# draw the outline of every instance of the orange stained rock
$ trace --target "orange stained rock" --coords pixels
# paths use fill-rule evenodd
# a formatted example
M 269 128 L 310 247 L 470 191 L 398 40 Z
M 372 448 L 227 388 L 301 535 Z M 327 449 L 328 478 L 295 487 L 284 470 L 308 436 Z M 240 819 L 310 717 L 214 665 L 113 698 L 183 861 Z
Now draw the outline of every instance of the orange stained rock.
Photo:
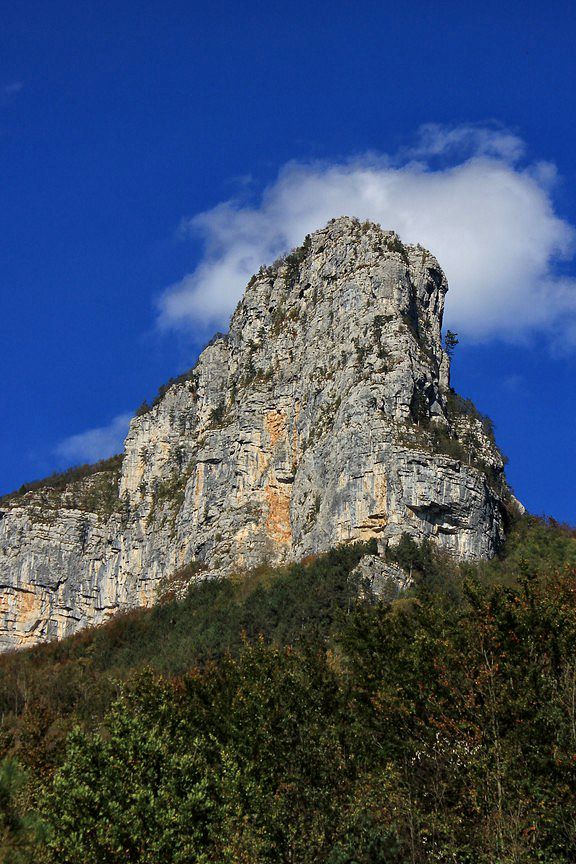
M 272 448 L 274 448 L 279 440 L 286 435 L 286 419 L 284 413 L 278 410 L 274 410 L 266 413 L 264 420 L 266 430 L 269 436 Z
M 31 617 L 35 614 L 40 617 L 42 610 L 42 606 L 40 598 L 35 592 L 21 590 L 16 593 L 16 606 L 19 616 L 26 616 Z
M 193 496 L 194 508 L 197 512 L 204 487 L 204 464 L 202 463 L 197 464 L 195 480 Z
M 266 486 L 264 490 L 267 507 L 267 514 L 265 526 L 268 537 L 275 542 L 284 544 L 291 542 L 292 536 L 290 521 L 290 486 L 278 485 L 275 481 L 270 481 Z
M 26 632 L 25 627 L 30 620 L 35 620 L 45 619 L 45 615 L 42 608 L 42 597 L 32 591 L 17 589 L 14 594 L 6 596 L 5 600 L 0 607 L 0 611 L 4 614 L 10 611 L 15 616 L 16 622 L 16 644 L 23 644 L 27 641 L 36 641 L 33 632 Z

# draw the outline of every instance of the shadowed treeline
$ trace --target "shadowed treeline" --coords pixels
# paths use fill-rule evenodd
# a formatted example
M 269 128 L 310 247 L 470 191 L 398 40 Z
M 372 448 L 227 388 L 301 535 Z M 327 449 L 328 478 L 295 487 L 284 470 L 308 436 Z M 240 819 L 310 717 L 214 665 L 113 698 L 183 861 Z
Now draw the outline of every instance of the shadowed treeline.
M 358 601 L 359 585 L 350 575 L 366 547 L 344 547 L 308 562 L 279 569 L 262 568 L 241 578 L 198 583 L 180 601 L 168 593 L 156 608 L 131 613 L 64 641 L 0 658 L 1 749 L 0 810 L 1 861 L 90 862 L 326 862 L 332 864 L 382 862 L 503 862 L 569 862 L 576 856 L 576 540 L 571 529 L 527 516 L 514 525 L 501 558 L 476 565 L 458 563 L 405 537 L 392 555 L 414 577 L 413 587 L 395 602 Z

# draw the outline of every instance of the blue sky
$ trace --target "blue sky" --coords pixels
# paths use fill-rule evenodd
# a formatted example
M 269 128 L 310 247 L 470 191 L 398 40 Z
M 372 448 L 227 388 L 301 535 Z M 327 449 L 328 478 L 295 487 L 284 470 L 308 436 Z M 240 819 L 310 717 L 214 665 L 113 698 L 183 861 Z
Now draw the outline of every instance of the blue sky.
M 371 216 L 435 251 L 451 282 L 445 323 L 460 333 L 453 374 L 454 385 L 494 419 L 499 442 L 510 459 L 508 475 L 518 495 L 532 511 L 576 523 L 575 399 L 576 348 L 575 163 L 576 10 L 571 2 L 485 2 L 468 9 L 461 3 L 315 2 L 47 2 L 5 4 L 0 39 L 0 231 L 1 341 L 0 491 L 117 448 L 129 414 L 165 380 L 192 365 L 201 346 L 225 320 L 251 265 L 298 241 L 326 215 Z

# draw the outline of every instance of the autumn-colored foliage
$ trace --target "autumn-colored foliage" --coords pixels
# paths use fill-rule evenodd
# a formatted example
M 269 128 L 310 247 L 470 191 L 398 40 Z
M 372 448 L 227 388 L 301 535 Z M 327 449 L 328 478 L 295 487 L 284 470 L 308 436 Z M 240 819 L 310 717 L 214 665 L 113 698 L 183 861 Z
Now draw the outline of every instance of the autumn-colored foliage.
M 306 864 L 445 864 L 557 864 L 576 860 L 576 542 L 571 529 L 528 517 L 515 525 L 501 558 L 489 564 L 461 565 L 405 537 L 393 555 L 413 574 L 414 587 L 392 603 L 358 601 L 358 587 L 350 575 L 365 548 L 351 546 L 277 572 L 266 567 L 248 578 L 198 586 L 183 599 L 129 615 L 59 644 L 0 658 L 1 745 L 5 761 L 0 776 L 0 801 L 5 810 L 0 861 L 112 864 L 116 862 L 226 862 Z

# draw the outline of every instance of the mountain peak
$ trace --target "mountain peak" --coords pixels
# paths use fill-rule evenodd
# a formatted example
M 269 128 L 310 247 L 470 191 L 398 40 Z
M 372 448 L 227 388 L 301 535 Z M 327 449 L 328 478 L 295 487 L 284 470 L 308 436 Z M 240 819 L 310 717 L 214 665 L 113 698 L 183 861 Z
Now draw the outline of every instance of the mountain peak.
M 110 483 L 80 480 L 71 492 L 11 499 L 0 519 L 0 569 L 4 586 L 0 642 L 5 648 L 60 636 L 105 619 L 119 609 L 154 603 L 160 586 L 184 567 L 206 577 L 239 571 L 266 561 L 279 563 L 324 551 L 342 542 L 375 538 L 381 549 L 407 533 L 418 539 L 429 538 L 459 557 L 491 556 L 503 537 L 502 500 L 507 493 L 502 461 L 485 418 L 449 389 L 449 359 L 442 347 L 441 332 L 446 280 L 435 258 L 420 246 L 404 246 L 396 233 L 349 217 L 339 217 L 305 238 L 302 246 L 253 276 L 231 320 L 229 333 L 210 342 L 193 370 L 166 389 L 152 409 L 133 418 L 126 441 L 117 496 L 110 496 Z

